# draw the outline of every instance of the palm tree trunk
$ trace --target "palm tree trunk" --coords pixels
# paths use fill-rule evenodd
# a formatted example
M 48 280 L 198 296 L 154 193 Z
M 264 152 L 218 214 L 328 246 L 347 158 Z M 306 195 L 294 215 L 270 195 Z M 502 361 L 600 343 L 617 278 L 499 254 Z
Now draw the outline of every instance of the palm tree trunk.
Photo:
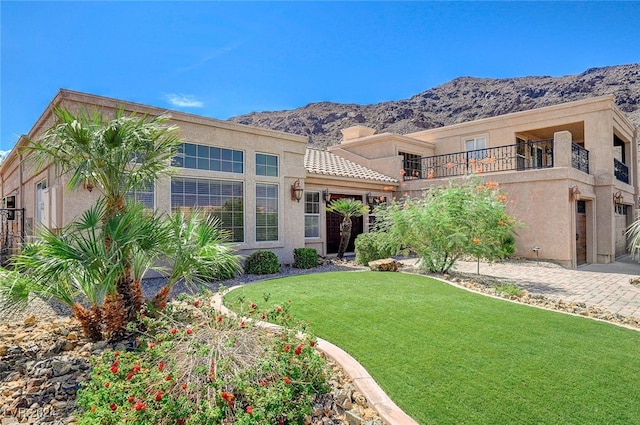
M 163 310 L 166 305 L 171 289 L 168 285 L 164 285 L 158 292 L 154 297 L 151 302 L 152 305 L 155 310 L 159 311 Z
M 71 308 L 76 318 L 79 320 L 84 333 L 91 341 L 95 342 L 103 339 L 101 328 L 101 323 L 102 313 L 100 307 L 96 305 L 92 306 L 90 310 L 78 303 L 75 303 Z
M 343 259 L 345 253 L 349 243 L 350 237 L 351 239 L 352 222 L 349 217 L 345 217 L 342 222 L 340 226 L 340 232 L 341 238 L 337 255 L 339 259 Z

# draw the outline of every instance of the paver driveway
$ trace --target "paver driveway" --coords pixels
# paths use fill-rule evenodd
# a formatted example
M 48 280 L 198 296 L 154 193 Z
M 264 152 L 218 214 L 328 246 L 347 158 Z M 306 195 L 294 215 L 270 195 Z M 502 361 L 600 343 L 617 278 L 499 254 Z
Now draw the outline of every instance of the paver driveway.
M 600 307 L 613 313 L 640 318 L 640 287 L 629 284 L 630 278 L 640 277 L 640 264 L 625 256 L 615 263 L 607 265 L 590 265 L 574 270 L 566 269 L 556 265 L 542 262 L 538 264 L 534 262 L 518 263 L 499 263 L 491 265 L 484 263 L 480 263 L 480 274 L 499 278 L 515 284 L 519 287 L 527 290 L 533 294 L 539 294 L 556 299 L 561 299 L 566 302 L 583 302 L 591 306 Z M 453 270 L 466 273 L 477 273 L 477 262 L 457 262 Z

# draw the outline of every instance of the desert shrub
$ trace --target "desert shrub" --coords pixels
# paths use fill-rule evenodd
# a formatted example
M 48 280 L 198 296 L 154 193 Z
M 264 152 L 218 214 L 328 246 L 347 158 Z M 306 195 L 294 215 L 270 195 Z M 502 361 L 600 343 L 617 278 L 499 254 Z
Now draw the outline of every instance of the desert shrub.
M 355 243 L 356 263 L 361 264 L 366 266 L 370 261 L 391 257 L 397 253 L 397 250 L 385 243 L 387 236 L 384 232 L 372 232 L 368 233 L 363 233 L 357 236 Z
M 448 272 L 458 259 L 465 256 L 494 261 L 505 257 L 505 242 L 512 238 L 518 225 L 515 219 L 507 214 L 506 207 L 507 197 L 499 191 L 497 182 L 483 182 L 477 178 L 470 178 L 461 184 L 430 188 L 428 193 L 422 198 L 408 199 L 391 204 L 383 216 L 387 222 L 387 237 L 391 240 L 401 240 L 404 249 L 414 252 L 420 257 L 422 266 L 431 272 L 442 273 Z
M 280 272 L 279 260 L 276 254 L 270 251 L 256 251 L 247 257 L 244 267 L 245 273 L 250 274 L 271 274 Z
M 200 424 L 287 424 L 302 423 L 311 412 L 311 406 L 314 395 L 328 393 L 326 364 L 314 348 L 316 340 L 307 333 L 301 339 L 295 338 L 299 329 L 286 330 L 276 335 L 237 318 L 224 316 L 196 298 L 186 297 L 179 302 L 170 303 L 157 320 L 142 319 L 147 330 L 137 341 L 137 348 L 131 351 L 108 350 L 91 358 L 92 369 L 89 379 L 78 392 L 79 425 L 133 424 L 137 425 Z M 254 304 L 248 315 L 286 321 L 288 314 L 282 306 L 276 306 L 263 310 Z
M 318 265 L 318 257 L 317 250 L 313 248 L 295 248 L 293 252 L 294 256 L 294 267 L 302 269 L 307 269 L 315 267 Z

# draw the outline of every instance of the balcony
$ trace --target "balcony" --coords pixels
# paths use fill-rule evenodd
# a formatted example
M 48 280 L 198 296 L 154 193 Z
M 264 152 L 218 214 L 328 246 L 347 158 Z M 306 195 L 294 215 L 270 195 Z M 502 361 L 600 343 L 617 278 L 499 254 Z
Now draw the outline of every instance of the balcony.
M 623 163 L 620 161 L 614 158 L 614 174 L 617 180 L 621 181 L 628 184 L 629 182 L 629 171 L 628 166 Z
M 553 155 L 554 139 L 547 139 L 490 148 L 411 159 L 403 160 L 403 168 L 404 180 L 444 178 L 480 173 L 488 173 L 508 171 L 520 171 L 534 169 L 553 168 Z
M 454 177 L 472 174 L 552 168 L 554 167 L 554 139 L 545 139 L 497 147 L 418 158 L 410 158 L 403 161 L 403 170 L 404 180 L 431 179 Z M 589 175 L 589 151 L 571 141 L 571 166 Z M 620 163 L 624 167 L 619 167 L 621 175 L 626 171 L 628 180 L 628 170 L 624 164 Z

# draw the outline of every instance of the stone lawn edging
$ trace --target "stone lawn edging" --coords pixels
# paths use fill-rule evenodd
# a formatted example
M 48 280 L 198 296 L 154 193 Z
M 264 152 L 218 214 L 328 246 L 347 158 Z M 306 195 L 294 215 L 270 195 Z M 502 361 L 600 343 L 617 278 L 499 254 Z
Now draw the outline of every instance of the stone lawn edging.
M 334 362 L 349 376 L 356 388 L 364 397 L 363 404 L 375 410 L 382 421 L 388 425 L 420 425 L 397 406 L 375 381 L 363 366 L 345 351 L 328 341 L 318 338 L 316 346 L 317 350 Z M 230 291 L 245 286 L 241 285 L 230 288 L 223 294 L 218 293 L 214 295 L 211 302 L 214 308 L 226 315 L 238 316 L 237 314 L 224 306 L 222 302 L 223 296 Z M 273 330 L 280 330 L 281 326 L 263 321 L 256 321 L 256 325 L 262 327 Z M 362 424 L 362 418 L 347 415 L 349 423 Z M 352 411 L 348 413 L 352 415 L 356 412 Z M 252 320 L 248 317 L 243 320 Z

